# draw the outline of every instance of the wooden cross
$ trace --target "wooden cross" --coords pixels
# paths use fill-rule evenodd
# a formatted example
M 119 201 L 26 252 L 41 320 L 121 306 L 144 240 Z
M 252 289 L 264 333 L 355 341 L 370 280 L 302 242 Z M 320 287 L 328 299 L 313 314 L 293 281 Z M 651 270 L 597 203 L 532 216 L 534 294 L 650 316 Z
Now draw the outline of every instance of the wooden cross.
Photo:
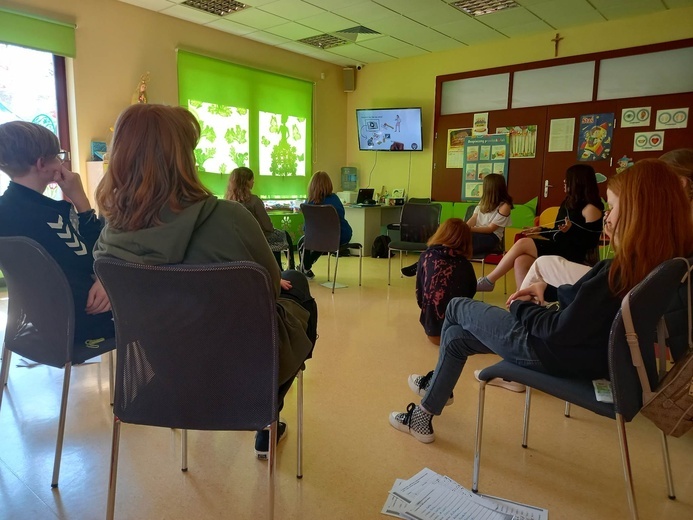
M 560 41 L 564 39 L 564 38 L 559 36 L 559 33 L 556 33 L 556 36 L 551 41 L 555 43 L 555 57 L 557 57 L 558 53 L 558 46 Z

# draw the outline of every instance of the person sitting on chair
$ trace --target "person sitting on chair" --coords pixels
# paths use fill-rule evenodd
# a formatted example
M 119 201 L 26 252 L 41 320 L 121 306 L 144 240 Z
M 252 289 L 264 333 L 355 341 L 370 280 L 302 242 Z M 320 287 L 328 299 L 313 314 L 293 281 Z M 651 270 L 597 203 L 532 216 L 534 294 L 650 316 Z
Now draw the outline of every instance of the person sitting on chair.
M 442 331 L 438 362 L 431 379 L 415 374 L 409 376 L 409 387 L 423 398 L 420 405 L 410 403 L 406 412 L 393 412 L 389 418 L 390 425 L 426 444 L 434 441 L 432 417 L 440 414 L 449 400 L 469 356 L 476 354 L 493 353 L 518 366 L 559 376 L 598 379 L 609 376 L 608 345 L 612 323 L 620 308 L 622 298 L 662 262 L 675 257 L 689 257 L 693 251 L 693 222 L 690 217 L 690 204 L 678 177 L 667 164 L 656 159 L 645 159 L 609 180 L 607 192 L 609 208 L 604 228 L 614 244 L 615 258 L 598 263 L 574 285 L 563 285 L 558 290 L 559 310 L 536 305 L 544 299 L 546 283 L 538 283 L 515 293 L 509 298 L 509 311 L 469 298 L 455 298 L 448 305 Z
M 559 209 L 554 227 L 550 230 L 537 227 L 526 230 L 524 234 L 542 236 L 550 239 L 528 237 L 522 238 L 515 243 L 491 273 L 478 279 L 477 291 L 492 291 L 497 280 L 511 269 L 515 269 L 516 286 L 520 287 L 531 265 L 540 255 L 559 255 L 573 262 L 586 263 L 588 253 L 597 247 L 602 230 L 603 204 L 599 195 L 594 168 L 585 164 L 576 164 L 567 169 L 564 184 L 566 196 Z
M 340 222 L 340 245 L 348 244 L 352 236 L 352 228 L 346 220 L 344 207 L 341 201 L 337 195 L 333 193 L 333 184 L 328 174 L 324 171 L 318 171 L 312 176 L 308 190 L 308 204 L 323 205 L 331 205 L 336 209 Z M 301 258 L 301 269 L 308 279 L 313 279 L 315 276 L 311 269 L 313 264 L 322 256 L 321 252 L 305 250 L 303 244 L 304 236 L 299 242 L 299 254 Z
M 316 337 L 317 310 L 305 277 L 296 271 L 280 271 L 259 225 L 252 215 L 239 203 L 215 198 L 202 184 L 197 174 L 194 151 L 200 137 L 200 126 L 196 118 L 185 108 L 150 104 L 136 104 L 125 109 L 117 119 L 114 131 L 109 168 L 97 188 L 96 197 L 107 221 L 95 248 L 95 256 L 109 255 L 130 262 L 145 264 L 199 264 L 236 261 L 253 261 L 264 267 L 269 273 L 274 286 L 276 301 L 279 344 L 279 408 L 283 407 L 283 401 L 296 375 L 312 352 Z M 269 447 L 269 431 L 263 430 L 256 434 L 255 450 L 259 459 L 267 459 Z M 277 438 L 282 439 L 287 425 L 280 421 Z
M 282 270 L 281 252 L 288 249 L 288 269 L 294 269 L 293 245 L 290 236 L 286 230 L 275 229 L 261 199 L 250 192 L 254 185 L 254 175 L 252 169 L 245 167 L 240 167 L 232 170 L 224 199 L 238 202 L 248 209 L 258 222 L 272 250 L 280 268 Z
M 502 253 L 504 249 L 502 242 L 505 228 L 511 224 L 510 212 L 513 208 L 512 197 L 509 195 L 504 177 L 498 174 L 490 174 L 483 178 L 483 193 L 480 201 L 474 210 L 474 214 L 467 222 L 472 231 L 473 249 L 473 256 L 477 257 L 492 253 Z
M 421 310 L 420 321 L 429 340 L 436 345 L 440 345 L 440 335 L 445 316 L 445 311 L 448 304 L 454 297 L 466 297 L 473 298 L 476 292 L 476 279 L 474 269 L 469 260 L 472 253 L 472 235 L 468 226 L 462 219 L 452 218 L 445 221 L 427 242 L 428 248 L 421 255 L 418 262 L 416 289 L 417 304 Z
M 99 280 L 94 276 L 92 251 L 102 227 L 85 193 L 79 175 L 69 170 L 62 162 L 69 160 L 69 153 L 61 150 L 57 136 L 47 129 L 37 124 L 21 121 L 14 121 L 0 125 L 0 169 L 10 177 L 9 187 L 0 198 L 0 236 L 23 236 L 34 240 L 43 246 L 64 272 L 73 295 L 75 323 L 75 343 L 114 337 L 114 330 L 109 299 Z M 56 183 L 71 202 L 51 199 L 43 194 L 50 183 Z

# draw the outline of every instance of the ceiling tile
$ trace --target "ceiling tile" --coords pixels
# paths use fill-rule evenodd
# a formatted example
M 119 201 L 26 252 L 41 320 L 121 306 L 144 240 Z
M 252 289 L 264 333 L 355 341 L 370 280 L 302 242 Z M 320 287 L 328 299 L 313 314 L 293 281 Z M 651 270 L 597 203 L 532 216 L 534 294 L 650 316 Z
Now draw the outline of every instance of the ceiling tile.
M 369 63 L 392 60 L 392 56 L 369 49 L 356 44 L 350 44 L 332 48 L 326 51 L 326 52 L 338 55 L 347 58 L 351 58 L 354 63 Z
M 466 46 L 467 45 L 451 38 L 442 35 L 439 39 L 428 41 L 413 42 L 419 47 L 432 52 L 438 52 L 445 51 Z
M 393 16 L 393 11 L 387 8 L 381 6 L 370 1 L 367 1 L 344 8 L 332 9 L 336 14 L 355 21 L 362 25 L 368 26 L 369 22 Z
M 158 12 L 200 24 L 204 24 L 221 19 L 218 15 L 208 13 L 189 7 L 182 5 L 174 5 Z
M 303 0 L 313 5 L 329 11 L 334 11 L 338 9 L 342 9 L 357 4 L 364 3 L 364 0 Z
M 638 16 L 655 12 L 667 10 L 661 0 L 592 0 L 592 3 L 597 10 L 609 20 Z
M 504 35 L 474 20 L 468 21 L 457 21 L 432 27 L 431 28 L 466 44 L 471 45 L 486 41 L 506 38 Z
M 435 3 L 439 3 L 438 1 L 424 0 L 373 0 L 374 3 L 381 5 L 395 11 L 405 14 L 411 11 L 421 10 L 422 4 L 426 4 L 431 5 Z
M 211 22 L 205 25 L 208 27 L 212 27 L 219 30 L 233 34 L 239 35 L 243 35 L 248 34 L 255 31 L 256 33 L 257 29 L 229 20 L 223 17 L 222 19 Z
M 475 18 L 479 21 L 491 27 L 499 30 L 503 28 L 515 25 L 525 24 L 538 21 L 537 15 L 523 8 L 519 7 L 517 8 L 509 9 Z
M 299 19 L 324 13 L 326 11 L 320 8 L 300 0 L 280 0 L 258 7 L 259 9 L 272 14 L 293 20 L 299 20 Z
M 499 31 L 509 37 L 514 37 L 527 35 L 550 31 L 555 29 L 555 28 L 538 19 L 537 21 L 500 28 Z
M 600 22 L 606 19 L 585 0 L 552 0 L 526 7 L 532 12 L 544 21 L 553 27 L 558 28 L 568 27 Z
M 443 2 L 435 2 L 431 4 L 423 4 L 419 3 L 418 9 L 413 9 L 402 14 L 426 26 L 432 26 L 446 23 L 463 18 L 469 18 L 467 15 Z
M 277 1 L 278 0 L 248 0 L 248 2 L 244 2 L 247 6 L 252 8 L 257 7 L 262 7 L 268 4 L 270 4 Z M 173 1 L 182 1 L 180 0 L 170 0 Z M 239 0 L 237 1 L 241 1 L 243 0 Z M 186 0 L 181 0 L 184 1 Z
M 122 2 L 134 5 L 151 10 L 158 11 L 172 6 L 172 3 L 167 0 L 119 0 Z
M 399 58 L 414 56 L 428 53 L 428 51 L 391 37 L 386 36 L 359 44 L 361 47 L 365 47 L 385 54 Z
M 321 33 L 314 29 L 307 27 L 295 22 L 290 22 L 290 23 L 279 25 L 265 30 L 267 32 L 284 37 L 290 40 L 296 40 L 319 35 Z
M 270 45 L 277 45 L 291 41 L 289 39 L 262 31 L 258 31 L 256 32 L 250 33 L 244 36 L 244 38 L 251 39 L 263 43 Z
M 239 12 L 228 15 L 225 18 L 254 28 L 262 30 L 286 23 L 290 20 L 268 13 L 259 9 L 251 8 Z
M 325 12 L 325 13 L 301 19 L 300 23 L 307 26 L 315 29 L 323 33 L 329 33 L 355 26 L 355 21 L 350 20 L 329 12 Z
M 685 7 L 693 7 L 693 0 L 666 0 L 666 3 L 670 10 L 671 9 Z

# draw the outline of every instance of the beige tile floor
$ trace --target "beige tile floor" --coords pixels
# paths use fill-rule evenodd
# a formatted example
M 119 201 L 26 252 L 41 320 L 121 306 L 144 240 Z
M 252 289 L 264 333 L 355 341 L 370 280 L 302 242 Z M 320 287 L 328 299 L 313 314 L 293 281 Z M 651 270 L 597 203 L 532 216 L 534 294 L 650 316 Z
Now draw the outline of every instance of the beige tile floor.
M 341 260 L 339 280 L 350 285 L 333 295 L 318 283 L 325 280 L 326 261 L 322 260 L 314 267 L 319 279 L 311 284 L 320 309 L 319 344 L 305 374 L 305 456 L 303 481 L 295 478 L 295 411 L 293 390 L 283 414 L 289 425 L 288 438 L 279 448 L 276 519 L 387 519 L 379 512 L 396 477 L 407 478 L 426 466 L 470 488 L 478 388 L 471 370 L 496 362 L 493 356 L 472 357 L 457 386 L 455 403 L 435 422 L 437 441 L 427 446 L 391 428 L 387 419 L 390 410 L 402 410 L 415 398 L 406 385 L 407 374 L 434 368 L 438 350 L 429 344 L 419 326 L 413 279 L 394 276 L 391 288 L 387 286 L 387 260 L 366 258 L 362 288 L 357 285 L 357 258 Z M 50 487 L 62 371 L 46 367 L 20 368 L 13 366 L 0 413 L 0 520 L 104 518 L 112 415 L 108 400 L 108 371 L 106 362 L 74 368 L 59 489 Z M 485 436 L 480 491 L 548 508 L 551 519 L 619 519 L 628 516 L 615 423 L 574 406 L 572 418 L 564 419 L 562 402 L 538 393 L 534 397 L 528 449 L 520 448 L 524 395 L 492 387 L 487 393 Z M 253 519 L 266 517 L 266 464 L 254 459 L 252 432 L 190 432 L 189 472 L 179 471 L 179 433 L 168 429 L 123 425 L 116 514 L 119 519 Z M 635 484 L 642 519 L 693 518 L 693 435 L 670 441 L 678 501 L 667 500 L 657 430 L 648 422 L 638 417 L 628 426 Z M 496 305 L 505 302 L 501 286 L 487 299 Z

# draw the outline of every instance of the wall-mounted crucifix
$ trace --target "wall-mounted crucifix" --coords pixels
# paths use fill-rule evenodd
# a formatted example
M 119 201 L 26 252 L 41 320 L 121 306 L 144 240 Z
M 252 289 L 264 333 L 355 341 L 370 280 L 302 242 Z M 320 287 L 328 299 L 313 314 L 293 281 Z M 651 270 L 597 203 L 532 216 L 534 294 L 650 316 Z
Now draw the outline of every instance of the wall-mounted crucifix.
M 550 41 L 554 42 L 555 46 L 555 57 L 557 57 L 558 53 L 558 46 L 560 41 L 564 39 L 564 38 L 559 36 L 559 33 L 556 33 L 556 36 Z

